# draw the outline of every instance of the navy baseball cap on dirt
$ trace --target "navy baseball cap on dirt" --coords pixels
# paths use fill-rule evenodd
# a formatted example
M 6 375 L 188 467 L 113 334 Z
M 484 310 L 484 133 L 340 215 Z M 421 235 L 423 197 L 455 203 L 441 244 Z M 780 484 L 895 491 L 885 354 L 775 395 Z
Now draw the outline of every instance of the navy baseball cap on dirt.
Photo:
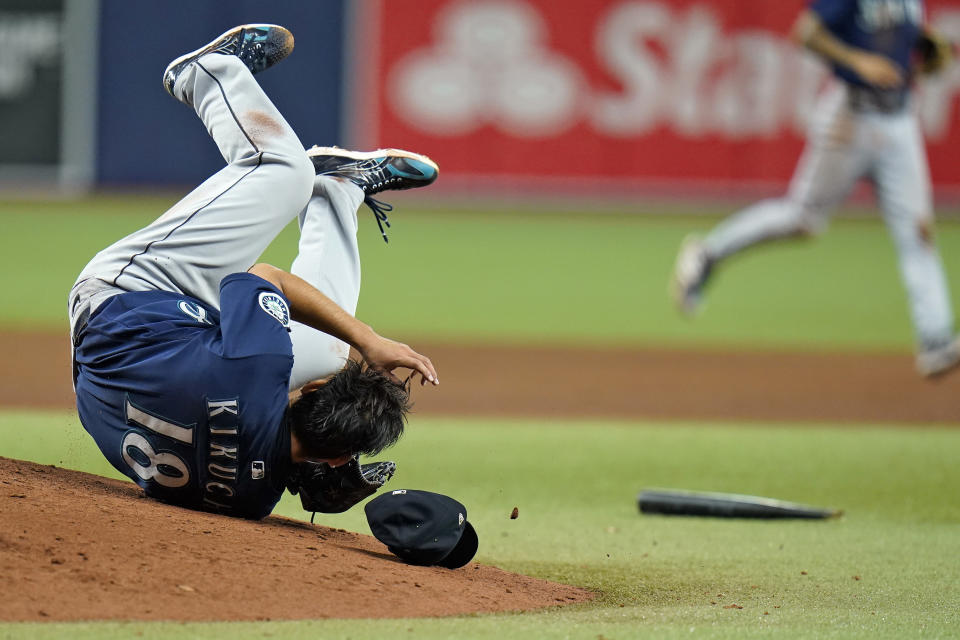
M 409 564 L 424 565 L 437 565 L 453 569 L 461 567 L 472 559 L 478 549 L 478 537 L 473 527 L 467 520 L 467 509 L 459 502 L 447 496 L 426 491 L 400 489 L 382 495 L 365 504 L 365 511 L 371 531 L 376 538 L 387 546 L 391 552 Z

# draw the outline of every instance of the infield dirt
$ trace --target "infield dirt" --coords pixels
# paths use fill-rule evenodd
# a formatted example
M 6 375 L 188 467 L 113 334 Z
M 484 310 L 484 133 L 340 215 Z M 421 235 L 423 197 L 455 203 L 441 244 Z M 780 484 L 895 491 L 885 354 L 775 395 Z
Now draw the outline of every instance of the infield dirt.
M 914 372 L 912 356 L 901 353 L 849 353 L 710 350 L 699 351 L 658 348 L 563 348 L 480 345 L 472 346 L 415 342 L 412 346 L 432 359 L 443 383 L 438 388 L 414 389 L 415 412 L 426 415 L 527 416 L 566 418 L 601 417 L 636 419 L 825 422 L 939 424 L 955 426 L 960 422 L 960 371 L 934 381 L 922 379 Z M 69 361 L 69 345 L 65 334 L 0 332 L 0 352 L 6 355 L 0 366 L 0 406 L 28 408 L 74 408 Z
M 176 508 L 146 499 L 136 485 L 0 457 L 0 510 L 0 568 L 7 579 L 0 584 L 0 621 L 111 619 L 156 620 L 238 620 L 432 616 L 539 608 L 589 600 L 593 595 L 581 589 L 518 575 L 474 563 L 456 571 L 403 565 L 372 537 L 274 516 L 257 523 Z M 415 390 L 415 412 L 427 415 L 462 415 L 761 421 L 932 424 L 955 429 L 960 421 L 960 373 L 930 382 L 913 373 L 910 355 L 695 351 L 656 349 L 594 349 L 432 345 L 412 345 L 432 358 L 443 382 L 439 388 Z M 39 333 L 0 333 L 0 407 L 67 408 L 75 406 L 69 376 L 69 346 L 65 337 Z M 148 583 L 152 598 L 137 596 Z

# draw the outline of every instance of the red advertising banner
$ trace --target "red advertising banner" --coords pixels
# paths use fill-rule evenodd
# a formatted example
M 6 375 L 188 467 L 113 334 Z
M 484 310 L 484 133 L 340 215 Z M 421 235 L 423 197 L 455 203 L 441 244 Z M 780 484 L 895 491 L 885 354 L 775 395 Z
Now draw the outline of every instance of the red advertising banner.
M 366 144 L 416 149 L 439 159 L 446 177 L 542 184 L 642 186 L 656 184 L 727 190 L 733 185 L 786 183 L 794 169 L 815 98 L 829 75 L 823 64 L 788 40 L 789 29 L 804 4 L 803 0 L 418 0 L 414 3 L 378 1 L 364 2 L 356 23 L 364 30 L 355 40 L 370 58 L 362 65 L 354 121 L 355 139 Z M 957 117 L 960 65 L 923 84 L 919 108 L 927 139 L 933 177 L 938 186 L 960 187 L 960 122 Z M 960 41 L 960 1 L 928 1 L 929 20 L 945 33 Z

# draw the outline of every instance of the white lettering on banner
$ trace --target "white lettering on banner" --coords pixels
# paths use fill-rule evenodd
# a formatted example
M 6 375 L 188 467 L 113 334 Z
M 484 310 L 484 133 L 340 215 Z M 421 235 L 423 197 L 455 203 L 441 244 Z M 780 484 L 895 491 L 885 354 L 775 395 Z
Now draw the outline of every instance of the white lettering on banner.
M 715 119 L 710 129 L 724 132 L 733 138 L 772 135 L 776 134 L 784 114 L 783 105 L 778 105 L 778 96 L 790 95 L 788 84 L 791 79 L 782 73 L 786 51 L 782 45 L 767 34 L 759 32 L 748 32 L 726 45 L 730 59 L 735 61 L 732 72 L 721 77 L 712 100 L 708 100 L 708 109 Z
M 415 51 L 401 60 L 392 72 L 391 91 L 400 114 L 418 128 L 440 136 L 464 135 L 489 122 L 495 122 L 505 132 L 518 137 L 545 137 L 561 133 L 574 123 L 582 81 L 579 69 L 570 61 L 545 46 L 546 27 L 541 16 L 526 3 L 510 0 L 494 0 L 485 2 L 456 3 L 440 15 L 436 31 L 439 40 L 428 49 Z
M 597 96 L 591 113 L 593 124 L 601 132 L 616 136 L 627 136 L 648 131 L 657 125 L 662 102 L 670 98 L 660 90 L 667 81 L 661 75 L 661 69 L 655 55 L 646 45 L 646 41 L 670 27 L 671 15 L 669 8 L 656 3 L 629 3 L 617 7 L 601 22 L 596 45 L 599 55 L 606 68 L 623 86 L 622 92 L 608 92 Z
M 703 2 L 681 10 L 664 1 L 633 0 L 613 4 L 596 22 L 594 49 L 600 68 L 615 81 L 616 89 L 592 88 L 575 61 L 550 48 L 549 21 L 530 4 L 517 0 L 478 0 L 468 3 L 453 3 L 438 15 L 434 30 L 437 40 L 403 57 L 388 73 L 390 107 L 410 125 L 430 135 L 448 137 L 467 135 L 487 125 L 517 138 L 543 138 L 557 136 L 584 122 L 597 133 L 615 138 L 635 138 L 663 126 L 688 139 L 717 135 L 731 139 L 773 137 L 786 130 L 803 135 L 809 114 L 828 71 L 823 64 L 788 40 L 785 33 L 755 29 L 725 30 L 712 5 Z M 934 141 L 949 134 L 954 99 L 960 91 L 960 64 L 926 81 L 920 113 L 927 137 Z M 960 11 L 950 10 L 935 15 L 934 25 L 948 37 L 960 38 Z
M 0 42 L 3 42 L 3 62 L 0 66 L 0 101 L 12 100 L 30 92 L 36 79 L 36 66 L 55 64 L 60 53 L 62 40 L 60 15 L 53 13 L 29 13 L 6 11 L 0 11 Z
M 669 52 L 674 66 L 674 76 L 671 94 L 669 98 L 669 110 L 673 115 L 673 122 L 678 132 L 686 136 L 695 137 L 705 133 L 710 115 L 706 110 L 705 105 L 698 98 L 698 89 L 710 72 L 716 50 L 720 47 L 721 35 L 719 26 L 711 14 L 700 7 L 693 7 L 683 18 L 686 24 L 681 28 L 685 31 L 698 33 L 696 39 L 686 43 L 678 39 L 673 39 Z

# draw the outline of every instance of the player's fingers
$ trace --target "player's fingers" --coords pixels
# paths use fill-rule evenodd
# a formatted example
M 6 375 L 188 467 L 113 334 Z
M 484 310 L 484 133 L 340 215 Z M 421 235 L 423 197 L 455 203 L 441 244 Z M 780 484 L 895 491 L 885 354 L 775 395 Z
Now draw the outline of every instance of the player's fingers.
M 400 367 L 409 369 L 421 375 L 423 379 L 431 382 L 435 385 L 439 384 L 437 372 L 430 359 L 416 352 L 408 345 L 384 338 L 381 338 L 373 344 L 373 348 L 360 352 L 371 367 L 381 371 L 396 383 L 403 384 L 392 372 L 396 368 Z
M 416 369 L 411 369 L 409 374 L 403 381 L 403 385 L 408 388 L 411 383 L 419 376 L 421 381 L 420 383 L 422 387 L 426 378 Z
M 439 378 L 435 367 L 429 358 L 420 354 L 416 354 L 419 359 L 420 366 L 417 370 L 421 373 L 422 379 L 422 385 L 424 380 L 429 381 L 435 385 L 439 385 Z
M 409 366 L 415 371 L 421 375 L 421 384 L 424 384 L 424 381 L 428 381 L 436 385 L 440 383 L 435 369 L 429 359 L 419 354 L 415 354 L 415 358 L 411 358 Z
M 425 381 L 429 381 L 435 385 L 439 384 L 438 376 L 435 368 L 429 358 L 423 355 L 418 353 L 406 345 L 402 345 L 407 351 L 407 356 L 399 365 L 406 367 L 420 374 L 422 379 L 421 384 Z

